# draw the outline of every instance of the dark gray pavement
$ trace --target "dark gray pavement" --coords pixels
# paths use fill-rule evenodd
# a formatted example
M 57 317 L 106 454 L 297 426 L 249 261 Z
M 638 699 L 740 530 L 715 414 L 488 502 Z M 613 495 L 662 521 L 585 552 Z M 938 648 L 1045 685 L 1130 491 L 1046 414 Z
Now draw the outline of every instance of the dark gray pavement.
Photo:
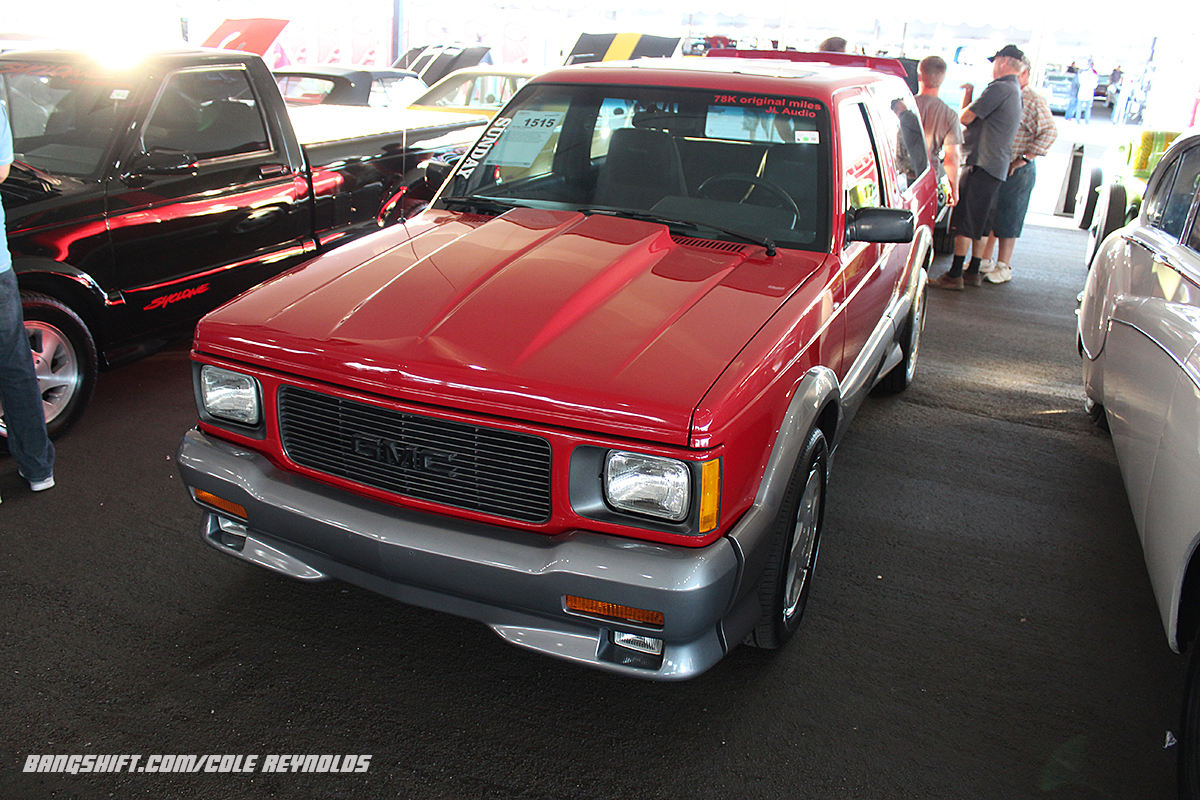
M 338 583 L 303 585 L 230 560 L 205 546 L 171 461 L 175 443 L 194 418 L 186 351 L 182 346 L 102 376 L 95 402 L 78 426 L 59 441 L 58 488 L 31 495 L 6 456 L 0 467 L 0 798 L 1004 798 L 1173 798 L 1175 750 L 1163 748 L 1169 730 L 1176 731 L 1183 665 L 1165 642 L 1110 442 L 1084 416 L 1074 340 L 1074 299 L 1083 282 L 1084 233 L 1036 226 L 1018 243 L 1013 283 L 932 295 L 917 381 L 902 397 L 868 400 L 836 456 L 822 554 L 805 624 L 787 649 L 773 655 L 740 647 L 706 675 L 685 684 L 651 684 L 593 672 L 514 649 L 475 623 L 402 605 Z M 369 773 L 356 775 L 24 775 L 20 767 L 29 754 L 373 754 Z

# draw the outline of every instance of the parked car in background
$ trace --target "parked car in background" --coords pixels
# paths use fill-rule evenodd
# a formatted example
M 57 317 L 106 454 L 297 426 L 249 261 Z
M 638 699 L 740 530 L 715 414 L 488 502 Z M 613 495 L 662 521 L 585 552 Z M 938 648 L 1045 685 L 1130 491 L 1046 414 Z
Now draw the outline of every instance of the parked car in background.
M 1109 428 L 1168 643 L 1177 653 L 1191 649 L 1180 749 L 1181 797 L 1200 798 L 1200 650 L 1196 642 L 1200 621 L 1200 357 L 1200 133 L 1179 139 L 1162 157 L 1149 180 L 1137 220 L 1106 237 L 1097 249 L 1082 297 L 1078 327 L 1087 405 L 1093 419 Z
M 411 107 L 415 109 L 455 112 L 460 114 L 494 116 L 536 72 L 528 70 L 491 67 L 480 67 L 456 71 L 446 76 L 433 85 L 423 94 L 412 101 Z
M 1156 131 L 1148 130 L 1136 133 L 1134 138 L 1116 147 L 1110 147 L 1099 164 L 1091 169 L 1086 179 L 1081 179 L 1074 209 L 1074 216 L 1079 228 L 1089 230 L 1085 259 L 1089 265 L 1092 261 L 1100 244 L 1111 233 L 1136 218 L 1140 211 L 1147 180 L 1162 156 L 1179 135 L 1177 131 Z
M 403 108 L 429 89 L 416 73 L 407 70 L 348 67 L 333 65 L 306 65 L 273 70 L 281 93 L 288 104 L 299 105 L 325 104 Z
M 1054 71 L 1046 73 L 1039 88 L 1053 113 L 1065 114 L 1068 109 L 1075 94 L 1070 73 Z
M 1 189 L 7 220 L 8 244 L 22 295 L 25 319 L 36 355 L 48 426 L 55 436 L 77 419 L 88 403 L 100 369 L 118 365 L 191 332 L 195 319 L 252 285 L 379 226 L 380 209 L 419 175 L 418 165 L 435 156 L 459 152 L 478 135 L 482 121 L 405 110 L 318 106 L 288 109 L 261 57 L 235 50 L 178 50 L 134 58 L 116 66 L 85 51 L 17 51 L 0 56 L 0 93 L 11 120 L 16 160 Z
M 227 555 L 303 580 L 342 579 L 406 602 L 480 620 L 509 642 L 548 655 L 632 676 L 665 680 L 698 676 L 741 642 L 777 649 L 796 631 L 813 585 L 832 453 L 870 390 L 903 391 L 914 378 L 923 323 L 936 187 L 922 138 L 906 159 L 900 152 L 915 104 L 896 61 L 877 60 L 880 70 L 759 60 L 748 58 L 607 63 L 557 69 L 526 84 L 452 170 L 433 161 L 427 179 L 442 188 L 429 209 L 249 292 L 199 322 L 193 352 L 200 427 L 184 435 L 176 456 L 182 479 L 202 512 L 204 541 Z

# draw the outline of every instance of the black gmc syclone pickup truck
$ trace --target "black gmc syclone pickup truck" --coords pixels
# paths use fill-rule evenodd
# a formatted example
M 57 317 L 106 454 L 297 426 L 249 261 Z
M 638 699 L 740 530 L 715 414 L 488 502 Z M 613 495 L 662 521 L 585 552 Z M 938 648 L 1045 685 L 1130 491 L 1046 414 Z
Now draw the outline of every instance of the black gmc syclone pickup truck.
M 233 51 L 181 50 L 157 53 L 115 65 L 75 51 L 16 52 L 0 55 L 0 100 L 8 109 L 17 160 L 0 188 L 7 218 L 8 244 L 22 292 L 24 309 L 51 434 L 60 433 L 79 417 L 91 396 L 99 370 L 131 360 L 189 332 L 200 316 L 248 288 L 331 247 L 378 228 L 385 213 L 420 175 L 423 161 L 461 151 L 478 136 L 485 119 L 403 110 L 335 107 L 287 108 L 265 63 L 256 55 Z

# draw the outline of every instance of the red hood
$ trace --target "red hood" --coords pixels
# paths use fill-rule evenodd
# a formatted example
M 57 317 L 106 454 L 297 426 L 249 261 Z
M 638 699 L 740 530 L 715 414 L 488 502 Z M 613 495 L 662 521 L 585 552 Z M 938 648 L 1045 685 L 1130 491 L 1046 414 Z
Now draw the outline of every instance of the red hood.
M 283 278 L 266 283 L 206 317 L 196 331 L 197 350 L 372 393 L 541 423 L 686 445 L 694 407 L 749 340 L 825 256 L 784 250 L 769 260 L 757 246 L 674 239 L 663 225 L 599 215 L 518 209 L 496 218 L 438 212 L 424 214 L 421 234 L 398 245 L 399 227 L 332 252 Z

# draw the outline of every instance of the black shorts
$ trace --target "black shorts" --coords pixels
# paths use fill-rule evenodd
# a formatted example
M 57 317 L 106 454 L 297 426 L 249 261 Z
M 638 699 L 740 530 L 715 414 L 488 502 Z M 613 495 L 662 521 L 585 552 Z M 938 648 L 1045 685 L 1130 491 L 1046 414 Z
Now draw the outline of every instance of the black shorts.
M 979 167 L 971 166 L 965 168 L 960 176 L 958 201 L 953 210 L 950 223 L 950 232 L 957 236 L 965 236 L 971 239 L 981 239 L 990 233 L 998 193 L 1003 182 Z

